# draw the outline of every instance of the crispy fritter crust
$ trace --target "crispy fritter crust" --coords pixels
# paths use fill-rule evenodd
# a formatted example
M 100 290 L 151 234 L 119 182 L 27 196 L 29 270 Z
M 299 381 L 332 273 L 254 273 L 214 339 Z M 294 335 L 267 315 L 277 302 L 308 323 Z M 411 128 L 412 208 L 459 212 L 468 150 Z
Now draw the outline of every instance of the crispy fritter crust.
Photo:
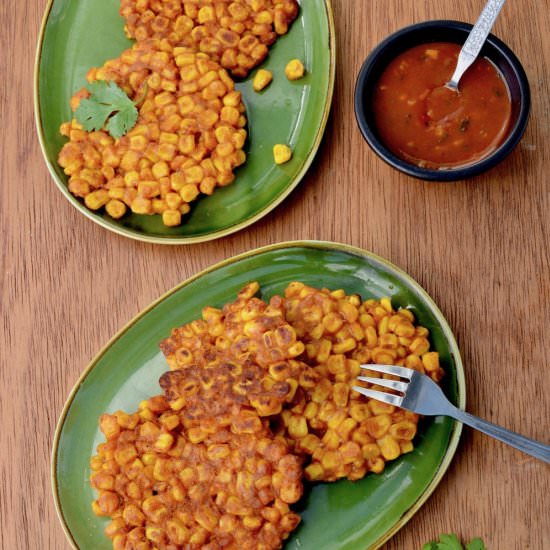
M 289 26 L 298 14 L 298 3 L 293 0 L 121 0 L 120 12 L 126 21 L 125 30 L 128 37 L 143 40 L 149 38 L 167 38 L 177 45 L 182 45 L 194 48 L 209 55 L 220 62 L 223 67 L 231 71 L 234 76 L 243 77 L 255 66 L 262 62 L 268 53 L 268 48 L 276 39 L 278 35 L 286 34 Z
M 424 372 L 438 382 L 443 375 L 437 353 L 429 351 L 428 330 L 414 324 L 414 315 L 408 310 L 394 310 L 389 299 L 362 301 L 359 296 L 348 296 L 342 291 L 319 290 L 300 283 L 290 283 L 283 297 L 274 296 L 268 304 L 255 297 L 260 285 L 251 282 L 224 309 L 204 308 L 202 319 L 177 328 L 160 344 L 172 370 L 160 378 L 165 394 L 143 402 L 136 414 L 117 413 L 100 417 L 100 426 L 108 442 L 99 445 L 92 463 L 91 485 L 100 493 L 92 505 L 96 514 L 113 518 L 106 530 L 116 550 L 256 548 L 263 550 L 278 548 L 301 519 L 287 507 L 302 497 L 302 475 L 312 481 L 357 480 L 369 472 L 382 472 L 386 462 L 412 450 L 419 416 L 350 391 L 363 363 L 374 362 L 402 365 Z
M 102 68 L 92 69 L 87 76 L 89 81 L 102 80 L 115 81 L 133 101 L 140 101 L 137 125 L 121 139 L 115 140 L 105 131 L 87 132 L 74 120 L 61 126 L 61 133 L 69 138 L 59 154 L 59 163 L 69 177 L 69 190 L 75 195 L 83 198 L 89 208 L 98 209 L 114 200 L 121 206 L 120 217 L 128 208 L 139 214 L 162 214 L 166 225 L 178 225 L 178 220 L 191 209 L 189 204 L 201 194 L 212 194 L 217 187 L 230 184 L 234 178 L 233 170 L 245 161 L 244 145 L 246 138 L 244 107 L 240 94 L 226 70 L 206 55 L 183 48 L 175 48 L 166 41 L 154 39 L 137 43 L 115 60 L 107 61 Z M 80 99 L 88 95 L 84 89 L 73 97 L 72 106 L 75 110 Z
M 285 437 L 295 452 L 306 458 L 305 476 L 310 480 L 331 481 L 344 477 L 353 480 L 360 479 L 368 472 L 381 473 L 386 462 L 412 450 L 419 415 L 362 396 L 350 389 L 360 372 L 360 364 L 369 362 L 404 365 L 429 374 L 438 382 L 442 375 L 437 354 L 429 351 L 428 331 L 422 327 L 415 327 L 413 314 L 406 310 L 395 311 L 388 299 L 363 301 L 357 296 L 346 296 L 343 291 L 318 290 L 299 283 L 291 283 L 285 291 L 285 297 L 274 296 L 268 305 L 253 296 L 260 286 L 252 282 L 240 294 L 238 299 L 221 310 L 205 308 L 202 319 L 176 329 L 161 346 L 173 371 L 161 377 L 161 385 L 173 406 L 180 407 L 187 426 L 200 424 L 212 417 L 232 419 L 243 407 L 253 407 L 261 417 L 269 416 L 277 433 Z M 252 415 L 247 420 L 250 424 L 261 421 Z
M 240 292 L 236 301 L 227 305 L 221 310 L 209 307 L 203 310 L 202 319 L 172 330 L 170 337 L 161 342 L 160 346 L 172 371 L 163 375 L 159 383 L 174 406 L 181 407 L 189 425 L 200 422 L 207 418 L 233 414 L 244 406 L 251 407 L 261 416 L 271 416 L 281 412 L 283 404 L 292 400 L 303 364 L 293 359 L 304 351 L 304 345 L 297 341 L 295 332 L 284 319 L 281 298 L 274 298 L 269 305 L 254 296 L 260 287 L 257 283 L 251 283 Z
M 274 438 L 267 426 L 261 423 L 253 433 L 238 433 L 220 425 L 198 442 L 192 434 L 184 430 L 177 415 L 162 396 L 143 402 L 138 413 L 129 415 L 120 411 L 112 415 L 102 415 L 100 426 L 108 441 L 98 446 L 97 455 L 92 458 L 91 484 L 100 493 L 92 505 L 96 514 L 113 518 L 106 530 L 115 550 L 142 550 L 156 548 L 164 550 L 188 549 L 255 548 L 267 550 L 280 548 L 283 541 L 299 522 L 301 518 L 289 510 L 288 504 L 296 502 L 302 494 L 300 459 L 290 453 L 283 438 Z
M 346 296 L 343 291 L 318 290 L 299 283 L 292 283 L 285 291 L 284 305 L 287 319 L 305 345 L 307 351 L 300 358 L 310 366 L 308 386 L 301 385 L 293 401 L 282 414 L 282 431 L 296 451 L 311 456 L 311 461 L 304 471 L 309 480 L 333 481 L 342 477 L 354 480 L 362 478 L 369 471 L 380 473 L 387 462 L 413 449 L 412 440 L 416 433 L 418 415 L 362 396 L 351 390 L 351 386 L 356 385 L 361 363 L 377 363 L 403 365 L 429 374 L 438 382 L 443 373 L 439 366 L 437 353 L 429 352 L 428 332 L 425 328 L 413 326 L 413 314 L 406 310 L 394 311 L 389 299 L 361 301 L 359 296 Z

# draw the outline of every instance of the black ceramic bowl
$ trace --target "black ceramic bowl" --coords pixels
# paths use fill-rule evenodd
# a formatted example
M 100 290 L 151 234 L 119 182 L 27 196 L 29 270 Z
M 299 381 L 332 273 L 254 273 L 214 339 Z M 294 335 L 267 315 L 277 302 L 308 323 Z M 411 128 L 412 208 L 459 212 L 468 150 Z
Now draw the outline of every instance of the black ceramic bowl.
M 403 52 L 417 45 L 432 42 L 453 42 L 462 45 L 473 25 L 454 21 L 441 20 L 424 22 L 407 27 L 391 35 L 374 49 L 363 64 L 357 80 L 355 92 L 355 112 L 357 121 L 363 136 L 370 146 L 382 159 L 395 168 L 411 176 L 426 180 L 439 181 L 453 181 L 468 178 L 481 173 L 493 167 L 505 158 L 519 142 L 526 128 L 530 109 L 530 92 L 527 77 L 520 62 L 511 50 L 500 40 L 493 35 L 489 36 L 479 56 L 486 57 L 496 65 L 506 80 L 511 95 L 512 111 L 509 131 L 505 140 L 494 152 L 475 163 L 455 168 L 435 169 L 422 168 L 402 160 L 392 153 L 379 138 L 371 107 L 374 88 L 384 70 L 393 59 Z

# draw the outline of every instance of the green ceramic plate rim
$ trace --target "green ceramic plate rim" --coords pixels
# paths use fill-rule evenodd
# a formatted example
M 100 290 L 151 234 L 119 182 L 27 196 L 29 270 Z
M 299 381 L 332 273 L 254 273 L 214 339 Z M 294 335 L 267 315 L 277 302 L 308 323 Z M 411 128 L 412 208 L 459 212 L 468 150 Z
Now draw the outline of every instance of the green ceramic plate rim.
M 300 183 L 311 165 L 320 146 L 329 117 L 334 91 L 336 59 L 336 43 L 334 18 L 332 6 L 332 0 L 324 0 L 328 24 L 329 48 L 329 75 L 326 99 L 323 108 L 322 118 L 310 151 L 305 159 L 301 170 L 283 191 L 261 210 L 252 216 L 230 227 L 194 237 L 172 237 L 168 238 L 135 233 L 125 228 L 108 224 L 100 217 L 96 216 L 72 196 L 64 183 L 60 179 L 49 161 L 46 151 L 39 96 L 39 72 L 45 32 L 54 0 L 48 0 L 41 26 L 37 46 L 34 69 L 34 102 L 35 122 L 42 154 L 51 176 L 58 188 L 69 202 L 80 212 L 94 222 L 106 229 L 122 236 L 143 242 L 172 245 L 191 244 L 212 240 L 227 236 L 253 224 L 277 207 Z
M 73 549 L 79 550 L 64 518 L 57 488 L 57 454 L 59 441 L 66 417 L 80 386 L 109 348 L 131 327 L 155 307 L 171 295 L 205 275 L 220 268 L 263 253 L 288 248 L 314 248 L 324 250 L 338 251 L 373 260 L 383 265 L 405 279 L 423 298 L 439 321 L 442 330 L 448 340 L 455 361 L 457 385 L 457 405 L 462 411 L 466 407 L 466 388 L 463 364 L 456 340 L 443 314 L 428 293 L 411 277 L 404 271 L 385 259 L 371 252 L 348 244 L 325 241 L 302 240 L 282 242 L 254 249 L 219 262 L 208 267 L 177 285 L 162 295 L 143 310 L 114 335 L 89 364 L 78 379 L 63 407 L 54 435 L 51 459 L 51 482 L 56 511 L 64 532 Z M 456 451 L 462 430 L 462 424 L 454 420 L 446 452 L 435 474 L 423 493 L 419 497 L 395 524 L 367 550 L 376 550 L 391 538 L 411 519 L 433 492 L 440 482 L 449 466 Z

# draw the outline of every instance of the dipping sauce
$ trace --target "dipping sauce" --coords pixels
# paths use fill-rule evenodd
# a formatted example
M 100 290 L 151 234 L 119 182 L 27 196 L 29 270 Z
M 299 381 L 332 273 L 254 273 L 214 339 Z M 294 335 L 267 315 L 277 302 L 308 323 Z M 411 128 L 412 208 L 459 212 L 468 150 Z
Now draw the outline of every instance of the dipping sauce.
M 375 88 L 373 103 L 375 122 L 381 139 L 392 152 L 404 160 L 418 166 L 433 169 L 442 169 L 472 164 L 493 152 L 504 140 L 508 131 L 511 115 L 511 103 L 509 91 L 503 78 L 495 66 L 485 58 L 476 60 L 460 80 L 458 93 L 443 87 L 454 73 L 460 48 L 456 43 L 430 43 L 414 47 L 395 58 L 385 70 Z

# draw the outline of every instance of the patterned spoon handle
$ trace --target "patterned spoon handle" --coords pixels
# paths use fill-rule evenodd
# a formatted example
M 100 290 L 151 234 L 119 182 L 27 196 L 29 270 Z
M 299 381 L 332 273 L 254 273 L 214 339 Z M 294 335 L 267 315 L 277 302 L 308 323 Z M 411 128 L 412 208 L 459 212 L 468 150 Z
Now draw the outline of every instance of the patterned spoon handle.
M 458 84 L 461 77 L 474 61 L 477 57 L 493 25 L 506 0 L 489 0 L 485 6 L 462 48 L 459 55 L 455 72 L 446 86 L 458 92 Z

